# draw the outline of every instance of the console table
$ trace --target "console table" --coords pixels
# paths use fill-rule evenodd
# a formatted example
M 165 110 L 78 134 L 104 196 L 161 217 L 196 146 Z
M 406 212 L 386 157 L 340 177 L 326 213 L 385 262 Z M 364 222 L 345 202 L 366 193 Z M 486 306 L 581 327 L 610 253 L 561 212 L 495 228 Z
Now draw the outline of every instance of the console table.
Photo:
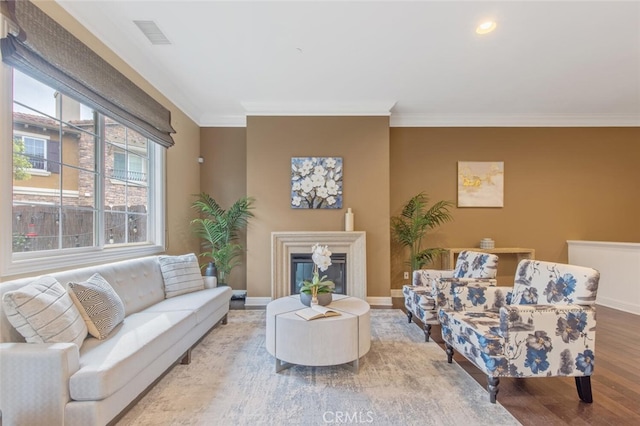
M 468 248 L 444 248 L 445 251 L 442 256 L 442 269 L 453 269 L 453 265 L 455 265 L 455 259 L 456 255 L 465 250 L 489 253 L 498 255 L 505 254 L 516 254 L 518 263 L 519 262 L 524 259 L 535 259 L 535 249 L 529 248 L 504 248 L 501 247 L 492 249 Z

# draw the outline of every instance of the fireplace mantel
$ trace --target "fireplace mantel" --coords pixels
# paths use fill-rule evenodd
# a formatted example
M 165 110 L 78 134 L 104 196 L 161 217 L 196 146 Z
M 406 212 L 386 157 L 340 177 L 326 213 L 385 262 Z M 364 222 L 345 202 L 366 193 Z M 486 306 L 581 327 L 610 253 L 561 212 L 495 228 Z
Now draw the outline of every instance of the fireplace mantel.
M 329 250 L 336 253 L 347 253 L 347 294 L 365 300 L 367 295 L 366 264 L 366 233 L 361 231 L 318 231 L 306 232 L 291 231 L 293 232 L 272 232 L 271 237 L 272 244 L 271 257 L 272 264 L 271 291 L 271 298 L 275 299 L 290 295 L 291 291 L 291 254 L 300 253 L 310 253 L 312 246 L 316 243 L 329 246 Z

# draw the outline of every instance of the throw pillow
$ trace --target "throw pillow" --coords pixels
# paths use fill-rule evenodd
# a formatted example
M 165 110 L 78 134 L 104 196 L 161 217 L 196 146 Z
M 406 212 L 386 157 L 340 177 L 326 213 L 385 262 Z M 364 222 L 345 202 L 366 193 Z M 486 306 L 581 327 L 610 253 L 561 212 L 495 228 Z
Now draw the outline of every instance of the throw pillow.
M 204 289 L 204 285 L 196 255 L 192 253 L 187 255 L 175 256 L 159 256 L 159 261 L 164 282 L 165 290 L 165 297 L 169 298 L 188 293 Z
M 70 294 L 87 326 L 89 334 L 99 339 L 104 339 L 110 334 L 112 330 L 124 320 L 125 314 L 125 310 L 123 302 L 115 291 L 111 286 L 100 274 L 96 273 L 87 280 L 83 282 L 75 283 L 69 282 Z
M 80 347 L 87 334 L 87 328 L 79 312 L 65 288 L 54 278 L 50 276 L 43 276 L 31 283 L 16 290 L 5 293 L 3 297 L 3 304 L 8 320 L 25 339 L 28 343 L 74 343 Z

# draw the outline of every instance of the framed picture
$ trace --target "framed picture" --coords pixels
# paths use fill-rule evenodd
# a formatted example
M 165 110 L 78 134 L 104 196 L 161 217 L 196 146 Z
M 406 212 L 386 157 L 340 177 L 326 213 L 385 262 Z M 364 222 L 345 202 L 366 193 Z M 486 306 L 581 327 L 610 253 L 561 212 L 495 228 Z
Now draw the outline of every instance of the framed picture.
M 458 161 L 458 207 L 504 207 L 504 162 L 478 162 Z
M 291 162 L 291 207 L 297 209 L 342 209 L 343 162 L 341 157 L 292 157 Z

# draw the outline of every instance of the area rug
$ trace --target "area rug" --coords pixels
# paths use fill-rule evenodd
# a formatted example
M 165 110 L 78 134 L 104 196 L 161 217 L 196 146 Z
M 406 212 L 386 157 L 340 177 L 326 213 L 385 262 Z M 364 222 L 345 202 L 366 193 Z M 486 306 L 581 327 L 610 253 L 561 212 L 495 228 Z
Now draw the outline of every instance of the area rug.
M 417 325 L 408 323 L 401 310 L 377 309 L 371 310 L 371 351 L 361 359 L 359 373 L 354 373 L 343 366 L 323 367 L 295 366 L 279 373 L 275 373 L 275 360 L 265 349 L 265 310 L 230 310 L 227 324 L 214 328 L 192 352 L 192 362 L 188 365 L 177 365 L 135 406 L 120 420 L 119 425 L 311 425 L 334 424 L 409 425 L 518 425 L 518 421 L 498 403 L 491 404 L 485 389 L 456 364 L 447 364 L 445 352 L 434 342 L 424 343 L 424 335 Z

